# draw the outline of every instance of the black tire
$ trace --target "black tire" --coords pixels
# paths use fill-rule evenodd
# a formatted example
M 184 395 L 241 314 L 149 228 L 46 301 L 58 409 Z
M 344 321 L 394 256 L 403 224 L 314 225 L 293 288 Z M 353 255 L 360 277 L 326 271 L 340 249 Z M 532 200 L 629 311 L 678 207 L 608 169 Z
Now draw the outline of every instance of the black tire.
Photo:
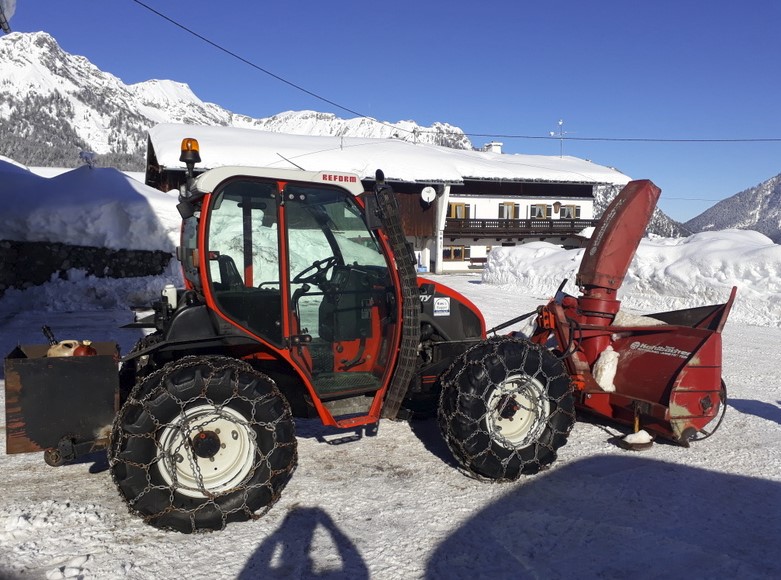
M 440 400 L 438 419 L 441 432 L 451 451 L 463 468 L 476 477 L 499 481 L 514 481 L 524 474 L 534 474 L 557 458 L 557 450 L 565 444 L 575 420 L 573 387 L 565 366 L 548 350 L 524 340 L 503 337 L 486 341 L 472 347 L 456 359 L 442 377 L 443 388 Z
M 227 523 L 260 518 L 277 500 L 297 464 L 297 444 L 289 406 L 271 379 L 241 361 L 219 356 L 200 357 L 190 356 L 167 364 L 145 378 L 135 387 L 114 421 L 108 452 L 112 476 L 129 509 L 155 527 L 188 533 L 223 529 Z

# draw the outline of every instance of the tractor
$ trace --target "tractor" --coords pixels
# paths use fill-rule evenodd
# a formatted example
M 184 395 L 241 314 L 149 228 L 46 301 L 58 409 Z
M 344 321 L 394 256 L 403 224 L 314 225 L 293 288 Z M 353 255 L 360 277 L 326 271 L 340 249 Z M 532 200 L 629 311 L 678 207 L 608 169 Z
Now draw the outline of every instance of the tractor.
M 583 294 L 576 298 L 559 291 L 546 305 L 487 331 L 483 316 L 470 300 L 440 283 L 417 275 L 416 261 L 404 233 L 395 195 L 379 170 L 373 191 L 365 191 L 359 177 L 348 173 L 223 166 L 193 175 L 200 160 L 198 142 L 184 139 L 181 158 L 188 176 L 177 207 L 183 221 L 177 256 L 183 270 L 184 288 L 165 287 L 151 314 L 132 324 L 148 332 L 118 364 L 118 350 L 113 343 L 92 343 L 87 356 L 53 357 L 41 345 L 20 346 L 6 358 L 7 452 L 43 451 L 47 464 L 60 465 L 97 449 L 106 449 L 111 476 L 129 510 L 155 527 L 187 533 L 222 529 L 230 522 L 260 518 L 278 499 L 298 463 L 294 417 L 315 417 L 333 429 L 374 433 L 381 419 L 399 420 L 435 413 L 444 440 L 462 469 L 481 480 L 512 481 L 550 466 L 566 442 L 579 410 L 682 445 L 712 433 L 726 409 L 726 388 L 721 379 L 721 333 L 736 292 L 723 304 L 652 315 L 634 326 L 620 325 L 617 293 L 661 191 L 649 181 L 631 181 L 609 206 L 587 245 L 576 283 Z M 496 334 L 522 318 L 536 316 L 534 332 Z

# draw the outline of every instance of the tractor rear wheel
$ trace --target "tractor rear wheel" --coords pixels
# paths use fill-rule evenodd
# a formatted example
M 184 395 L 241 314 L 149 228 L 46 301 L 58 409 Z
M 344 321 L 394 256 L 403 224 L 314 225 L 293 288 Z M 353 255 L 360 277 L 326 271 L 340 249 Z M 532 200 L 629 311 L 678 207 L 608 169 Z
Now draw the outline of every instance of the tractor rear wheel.
M 114 421 L 108 453 L 112 476 L 130 510 L 155 527 L 188 533 L 222 529 L 227 523 L 259 518 L 276 502 L 296 466 L 297 454 L 294 426 L 289 407 L 271 379 L 241 361 L 219 356 L 200 357 L 190 356 L 167 364 L 145 378 L 136 385 Z
M 512 481 L 524 474 L 533 474 L 556 459 L 558 449 L 565 444 L 575 420 L 574 401 L 572 383 L 563 363 L 548 350 L 527 341 L 503 337 L 489 340 L 474 346 L 458 357 L 442 377 L 443 386 L 438 415 L 440 429 L 451 451 L 462 466 L 475 476 L 496 481 Z

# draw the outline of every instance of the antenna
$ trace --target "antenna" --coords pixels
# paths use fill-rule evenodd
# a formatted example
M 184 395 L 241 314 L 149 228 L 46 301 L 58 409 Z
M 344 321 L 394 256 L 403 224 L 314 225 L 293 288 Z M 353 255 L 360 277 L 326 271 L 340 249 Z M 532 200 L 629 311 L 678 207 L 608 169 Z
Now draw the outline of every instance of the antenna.
M 291 160 L 284 156 L 278 152 L 276 154 L 284 160 L 291 164 L 300 170 L 305 171 L 305 169 Z
M 565 136 L 568 132 L 563 130 L 564 121 L 561 118 L 558 122 L 558 132 L 552 131 L 549 133 L 552 138 L 558 136 L 560 142 L 560 157 L 563 157 L 563 143 Z

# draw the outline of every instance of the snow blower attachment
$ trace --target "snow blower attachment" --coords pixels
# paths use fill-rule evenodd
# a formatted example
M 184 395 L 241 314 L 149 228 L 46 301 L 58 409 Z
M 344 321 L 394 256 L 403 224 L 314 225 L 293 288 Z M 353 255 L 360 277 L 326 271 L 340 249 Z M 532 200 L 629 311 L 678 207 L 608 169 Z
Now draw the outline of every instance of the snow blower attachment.
M 642 448 L 656 435 L 685 446 L 692 440 L 709 436 L 718 425 L 726 404 L 726 388 L 721 379 L 721 333 L 735 297 L 735 288 L 725 304 L 654 314 L 625 322 L 617 295 L 661 191 L 649 180 L 631 181 L 607 208 L 586 248 L 576 281 L 582 293 L 578 298 L 558 292 L 556 297 L 538 311 L 538 329 L 531 340 L 544 345 L 552 338 L 575 384 L 577 405 L 579 409 L 631 425 L 637 433 L 621 443 L 628 448 Z

